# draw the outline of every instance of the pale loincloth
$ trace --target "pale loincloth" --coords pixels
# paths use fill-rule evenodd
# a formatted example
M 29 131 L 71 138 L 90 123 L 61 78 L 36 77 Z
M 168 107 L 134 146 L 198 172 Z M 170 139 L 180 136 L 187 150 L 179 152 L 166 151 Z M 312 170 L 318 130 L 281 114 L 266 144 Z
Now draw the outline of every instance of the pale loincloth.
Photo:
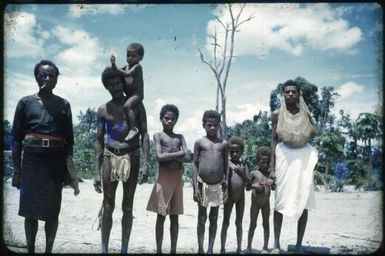
M 197 181 L 202 184 L 201 195 L 202 193 L 202 200 L 201 205 L 207 208 L 210 204 L 211 207 L 217 207 L 223 204 L 223 198 L 222 181 L 219 183 L 211 185 L 204 182 L 203 181 L 198 174 Z
M 176 215 L 183 214 L 183 185 L 182 176 L 183 172 L 182 169 L 171 169 L 159 166 L 158 176 L 149 199 L 146 210 L 154 212 L 164 216 L 169 215 Z
M 131 165 L 130 156 L 129 154 L 125 154 L 120 156 L 116 155 L 110 151 L 106 148 L 104 150 L 104 156 L 108 156 L 110 159 L 111 170 L 110 171 L 110 181 L 112 182 L 121 180 L 125 183 L 130 174 Z
M 298 220 L 300 217 L 304 209 L 315 209 L 315 199 L 313 179 L 313 171 L 318 160 L 318 151 L 312 146 L 308 144 L 300 148 L 291 148 L 281 142 L 277 145 L 275 150 L 276 160 L 276 181 L 275 204 L 275 210 L 283 214 Z

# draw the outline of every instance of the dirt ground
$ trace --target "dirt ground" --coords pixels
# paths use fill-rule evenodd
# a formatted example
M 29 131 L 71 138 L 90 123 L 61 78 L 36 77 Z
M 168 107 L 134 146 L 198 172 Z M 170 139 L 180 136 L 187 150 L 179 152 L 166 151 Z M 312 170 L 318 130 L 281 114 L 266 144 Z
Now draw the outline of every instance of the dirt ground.
M 304 240 L 304 245 L 312 251 L 324 253 L 339 254 L 358 254 L 374 252 L 382 244 L 383 235 L 382 192 L 362 192 L 347 188 L 345 192 L 336 193 L 320 191 L 316 192 L 316 209 L 310 211 Z M 86 180 L 80 186 L 81 193 L 76 198 L 73 194 L 73 190 L 67 187 L 63 191 L 62 207 L 59 219 L 59 227 L 53 250 L 54 253 L 100 253 L 100 231 L 97 231 L 97 216 L 102 200 L 102 195 L 95 192 L 92 185 L 92 180 Z M 156 253 L 155 234 L 155 228 L 156 214 L 145 210 L 150 193 L 152 189 L 152 184 L 137 185 L 133 211 L 134 220 L 129 247 L 129 253 Z M 18 209 L 19 191 L 11 186 L 10 180 L 4 182 L 3 191 L 3 238 L 6 246 L 13 252 L 26 252 L 26 247 L 24 229 L 24 219 L 17 214 Z M 184 187 L 184 205 L 185 213 L 179 217 L 179 235 L 177 253 L 197 253 L 197 246 L 196 228 L 197 220 L 197 206 L 192 197 L 192 186 L 186 183 Z M 110 241 L 110 253 L 119 253 L 120 245 L 121 228 L 120 223 L 122 214 L 121 210 L 122 188 L 121 183 L 118 187 Z M 296 243 L 296 221 L 289 218 L 284 217 L 281 235 L 281 246 L 284 253 L 288 253 L 288 246 Z M 233 253 L 236 248 L 235 213 L 234 208 L 227 237 L 226 250 Z M 250 192 L 246 192 L 246 199 L 245 212 L 243 220 L 243 232 L 242 249 L 246 248 L 249 222 Z M 253 242 L 253 252 L 257 253 L 262 249 L 263 237 L 261 214 L 258 219 Z M 39 222 L 39 227 L 36 244 L 36 253 L 43 253 L 45 247 L 44 222 Z M 213 253 L 219 253 L 220 247 L 220 233 L 223 216 L 223 207 L 221 207 L 219 217 L 217 234 Z M 165 224 L 165 230 L 163 246 L 163 253 L 170 251 L 169 221 L 167 217 Z M 273 206 L 270 217 L 270 231 L 269 250 L 273 245 Z M 205 247 L 207 250 L 208 221 L 206 227 Z M 274 193 L 271 197 L 271 205 L 274 205 Z

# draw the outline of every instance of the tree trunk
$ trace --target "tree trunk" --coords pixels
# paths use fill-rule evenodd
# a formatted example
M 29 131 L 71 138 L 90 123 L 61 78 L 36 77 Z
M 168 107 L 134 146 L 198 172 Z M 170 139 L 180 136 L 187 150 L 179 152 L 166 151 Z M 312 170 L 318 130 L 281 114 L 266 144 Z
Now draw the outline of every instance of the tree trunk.
M 222 122 L 221 120 L 223 132 L 222 133 L 222 139 L 226 139 L 227 137 L 227 128 L 226 111 L 226 97 L 224 97 L 226 96 L 222 97 Z
M 367 176 L 368 182 L 368 189 L 371 190 L 373 189 L 373 182 L 372 178 L 373 168 L 372 160 L 371 145 L 371 139 L 369 139 L 368 142 L 368 155 L 369 159 L 368 166 L 368 172 Z
M 328 161 L 326 161 L 325 166 L 325 176 L 323 175 L 321 175 L 321 177 L 323 181 L 324 184 L 325 192 L 328 192 L 329 190 L 329 184 L 326 178 L 324 177 L 327 175 L 328 175 L 330 166 Z
M 219 86 L 217 86 L 216 97 L 216 107 L 215 109 L 218 113 L 219 111 L 219 99 L 220 91 Z

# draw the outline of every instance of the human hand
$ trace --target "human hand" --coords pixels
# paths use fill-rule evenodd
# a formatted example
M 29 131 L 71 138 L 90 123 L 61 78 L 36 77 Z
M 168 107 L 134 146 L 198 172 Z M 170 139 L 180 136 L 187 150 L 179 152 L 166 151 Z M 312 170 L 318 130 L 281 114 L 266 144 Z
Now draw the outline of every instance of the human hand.
M 79 182 L 80 181 L 76 180 L 74 186 L 74 195 L 77 196 L 80 192 L 79 186 Z
M 254 184 L 253 183 L 252 188 L 254 188 L 257 193 L 260 193 L 264 191 L 265 187 L 265 186 L 259 183 L 258 184 Z
M 12 178 L 12 186 L 18 188 L 16 189 L 20 189 L 20 176 L 19 172 L 14 172 Z
M 195 189 L 194 194 L 193 200 L 196 202 L 201 203 L 202 199 L 201 191 L 199 189 Z
M 227 189 L 228 185 L 227 180 L 223 180 L 222 183 L 222 189 L 225 189 L 223 190 Z
M 225 204 L 226 203 L 228 198 L 228 193 L 226 189 L 223 193 L 223 204 Z
M 140 175 L 138 183 L 140 185 L 148 182 L 149 171 L 148 170 L 148 166 L 146 166 L 146 167 L 140 170 Z
M 112 68 L 115 69 L 116 67 L 116 61 L 115 63 L 116 59 L 115 56 L 113 54 L 110 56 L 110 60 Z
M 101 179 L 100 175 L 96 175 L 98 176 L 95 176 L 93 184 L 94 186 L 95 191 L 99 193 L 102 193 L 102 190 Z
M 267 187 L 271 187 L 274 183 L 275 185 L 275 179 L 269 178 L 268 178 L 265 184 Z
M 130 69 L 132 69 L 134 71 L 139 67 L 139 63 L 137 63 L 133 65 Z

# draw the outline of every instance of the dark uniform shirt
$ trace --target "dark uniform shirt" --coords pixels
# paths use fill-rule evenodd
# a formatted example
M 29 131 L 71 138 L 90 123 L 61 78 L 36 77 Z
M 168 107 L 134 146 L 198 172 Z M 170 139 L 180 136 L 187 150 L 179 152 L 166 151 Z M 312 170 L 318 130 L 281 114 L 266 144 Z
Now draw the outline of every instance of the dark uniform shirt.
M 61 137 L 65 140 L 68 145 L 73 145 L 74 143 L 71 108 L 68 101 L 56 95 L 54 95 L 48 99 L 43 100 L 36 94 L 23 97 L 18 103 L 16 109 L 12 129 L 12 133 L 14 141 L 22 142 L 26 133 L 35 133 L 44 134 Z

